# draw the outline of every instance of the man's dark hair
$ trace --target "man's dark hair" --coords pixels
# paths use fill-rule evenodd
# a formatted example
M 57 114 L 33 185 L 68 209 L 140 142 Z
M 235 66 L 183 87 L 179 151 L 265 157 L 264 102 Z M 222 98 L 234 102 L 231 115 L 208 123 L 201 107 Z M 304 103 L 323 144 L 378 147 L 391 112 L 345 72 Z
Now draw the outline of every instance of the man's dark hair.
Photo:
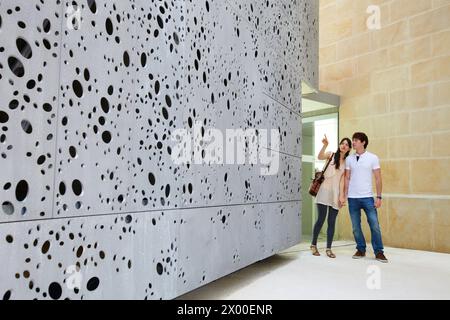
M 364 148 L 367 149 L 369 142 L 369 140 L 366 134 L 362 132 L 356 132 L 355 134 L 354 132 L 352 139 L 356 139 L 362 142 L 363 143 L 365 142 Z

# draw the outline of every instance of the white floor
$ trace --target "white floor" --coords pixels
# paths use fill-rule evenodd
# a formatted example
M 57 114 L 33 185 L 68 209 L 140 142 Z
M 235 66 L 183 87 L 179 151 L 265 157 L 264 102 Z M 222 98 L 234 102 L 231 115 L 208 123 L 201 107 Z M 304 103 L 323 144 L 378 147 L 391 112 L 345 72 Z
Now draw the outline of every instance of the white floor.
M 450 299 L 450 254 L 437 253 L 393 248 L 385 248 L 385 254 L 389 260 L 389 264 L 383 264 L 375 260 L 368 246 L 367 258 L 360 260 L 353 260 L 352 256 L 355 250 L 354 245 L 347 242 L 336 242 L 333 250 L 338 258 L 334 259 L 326 258 L 325 251 L 320 249 L 322 256 L 318 257 L 312 256 L 308 249 L 308 244 L 302 244 L 287 250 L 280 254 L 254 264 L 187 294 L 179 298 L 196 300 L 209 299 L 256 299 L 402 299 Z

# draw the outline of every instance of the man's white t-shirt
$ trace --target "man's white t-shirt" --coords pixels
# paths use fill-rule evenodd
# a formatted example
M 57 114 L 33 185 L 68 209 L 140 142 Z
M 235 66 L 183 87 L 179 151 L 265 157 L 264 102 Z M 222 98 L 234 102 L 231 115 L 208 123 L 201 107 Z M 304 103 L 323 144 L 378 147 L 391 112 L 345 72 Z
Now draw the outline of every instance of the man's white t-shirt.
M 346 162 L 346 170 L 350 170 L 350 178 L 348 192 L 348 198 L 364 198 L 373 197 L 372 186 L 372 178 L 373 170 L 380 169 L 379 158 L 375 154 L 365 151 L 363 154 L 359 155 L 359 160 L 357 160 L 358 154 L 353 154 L 347 157 Z

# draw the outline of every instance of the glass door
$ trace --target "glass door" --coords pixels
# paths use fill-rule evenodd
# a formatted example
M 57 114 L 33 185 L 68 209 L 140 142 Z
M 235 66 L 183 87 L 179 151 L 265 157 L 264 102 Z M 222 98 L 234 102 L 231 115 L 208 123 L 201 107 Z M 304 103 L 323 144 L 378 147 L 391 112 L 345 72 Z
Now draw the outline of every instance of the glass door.
M 314 90 L 307 86 L 310 90 L 303 90 L 302 101 L 302 186 L 302 206 L 301 210 L 302 224 L 302 241 L 307 242 L 311 241 L 314 226 L 317 216 L 315 202 L 313 197 L 309 195 L 309 187 L 316 170 L 322 170 L 325 163 L 317 158 L 318 153 L 322 147 L 322 140 L 324 135 L 327 135 L 329 142 L 328 150 L 337 150 L 339 135 L 339 115 L 340 97 L 330 93 Z M 326 221 L 319 238 L 320 241 L 326 239 Z

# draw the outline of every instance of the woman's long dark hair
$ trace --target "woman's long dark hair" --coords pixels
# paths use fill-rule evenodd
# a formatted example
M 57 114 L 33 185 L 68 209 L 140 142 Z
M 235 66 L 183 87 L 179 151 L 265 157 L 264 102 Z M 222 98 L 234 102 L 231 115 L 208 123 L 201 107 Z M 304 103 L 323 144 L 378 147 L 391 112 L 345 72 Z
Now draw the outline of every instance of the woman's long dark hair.
M 352 143 L 350 139 L 348 138 L 343 138 L 339 144 L 339 145 L 334 157 L 335 168 L 338 169 L 340 168 L 340 153 L 341 153 L 340 149 L 340 145 L 345 141 L 347 142 L 350 148 L 348 152 L 346 153 L 344 158 L 347 158 L 349 155 L 352 147 Z

